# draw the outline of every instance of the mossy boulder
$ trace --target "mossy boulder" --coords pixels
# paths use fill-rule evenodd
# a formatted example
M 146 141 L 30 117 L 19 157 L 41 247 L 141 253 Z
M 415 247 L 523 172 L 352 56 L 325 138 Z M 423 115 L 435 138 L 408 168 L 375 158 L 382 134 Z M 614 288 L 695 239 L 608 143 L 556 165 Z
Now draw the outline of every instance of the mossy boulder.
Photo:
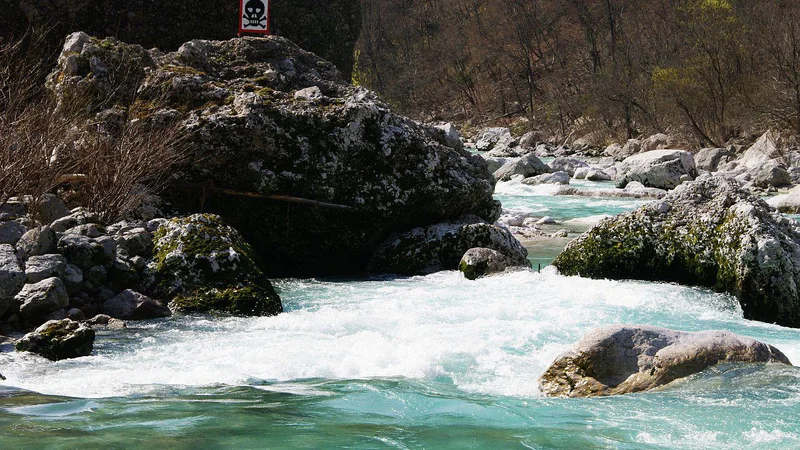
M 378 247 L 370 262 L 370 271 L 374 273 L 389 273 L 403 275 L 427 274 L 444 270 L 457 270 L 462 257 L 468 250 L 479 247 L 493 250 L 503 256 L 508 265 L 530 267 L 527 257 L 527 251 L 511 234 L 507 229 L 478 221 L 470 223 L 453 222 L 418 228 L 392 237 Z
M 563 274 L 599 278 L 663 281 L 710 288 L 736 296 L 740 302 L 746 318 L 800 328 L 800 226 L 794 221 L 780 215 L 760 199 L 742 189 L 735 179 L 723 176 L 704 175 L 696 181 L 683 184 L 659 201 L 643 206 L 635 211 L 604 220 L 588 232 L 569 244 L 553 263 Z
M 236 230 L 229 226 L 218 216 L 207 214 L 197 214 L 189 217 L 170 219 L 154 233 L 154 257 L 148 267 L 152 278 L 152 290 L 157 298 L 171 299 L 170 307 L 175 310 L 187 312 L 204 311 L 219 311 L 241 315 L 273 315 L 282 312 L 281 300 L 264 274 L 258 255 Z
M 16 351 L 23 351 L 38 354 L 53 361 L 86 356 L 91 354 L 96 333 L 88 326 L 69 319 L 52 320 L 45 323 L 32 332 L 27 334 L 15 344 Z
M 177 172 L 170 193 L 176 207 L 187 213 L 203 211 L 220 215 L 244 235 L 264 261 L 269 275 L 350 274 L 364 272 L 366 261 L 377 245 L 393 234 L 471 214 L 491 223 L 499 217 L 499 204 L 493 200 L 494 181 L 483 158 L 438 142 L 439 131 L 394 113 L 374 92 L 348 84 L 336 66 L 304 50 L 285 38 L 275 36 L 217 41 L 193 40 L 171 54 L 148 53 L 152 59 L 141 57 L 142 48 L 108 40 L 108 49 L 91 39 L 70 37 L 83 44 L 75 54 L 63 53 L 50 85 L 58 97 L 74 91 L 96 109 L 107 107 L 108 99 L 104 85 L 95 90 L 89 87 L 104 76 L 71 70 L 67 61 L 95 61 L 94 66 L 113 74 L 118 66 L 134 73 L 145 73 L 135 90 L 120 84 L 119 89 L 136 97 L 126 114 L 128 121 L 176 120 L 192 161 Z M 316 95 L 295 95 L 312 89 Z M 60 72 L 78 75 L 59 78 Z M 142 67 L 130 70 L 138 61 Z

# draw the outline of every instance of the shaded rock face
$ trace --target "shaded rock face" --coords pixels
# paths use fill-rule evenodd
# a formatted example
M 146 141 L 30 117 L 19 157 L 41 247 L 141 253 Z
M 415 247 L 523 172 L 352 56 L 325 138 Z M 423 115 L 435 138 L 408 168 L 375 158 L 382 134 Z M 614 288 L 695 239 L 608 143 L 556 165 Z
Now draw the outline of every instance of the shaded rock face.
M 174 202 L 186 212 L 202 210 L 219 214 L 246 237 L 265 262 L 268 274 L 359 273 L 375 246 L 391 234 L 473 213 L 491 223 L 499 216 L 499 206 L 493 199 L 494 182 L 482 158 L 437 142 L 431 129 L 396 115 L 370 91 L 344 83 L 339 71 L 331 64 L 277 36 L 263 39 L 242 38 L 229 41 L 191 41 L 172 54 L 154 56 L 142 83 L 136 89 L 137 100 L 130 109 L 129 119 L 156 120 L 165 116 L 178 116 L 190 147 L 192 160 L 204 162 L 187 166 L 171 191 Z M 83 42 L 74 53 L 64 54 L 50 84 L 57 95 L 114 91 L 113 80 L 81 72 L 65 78 L 57 75 L 68 70 L 67 59 L 112 61 L 119 55 L 141 55 L 141 49 L 117 42 L 71 38 Z M 242 196 L 235 192 L 262 195 L 280 195 L 336 205 L 302 204 Z M 322 97 L 296 98 L 294 92 L 316 86 Z M 107 100 L 101 95 L 90 98 L 98 106 Z M 144 56 L 141 64 L 150 64 Z
M 762 200 L 743 190 L 734 178 L 705 175 L 696 181 L 679 186 L 660 201 L 646 205 L 635 211 L 607 219 L 571 243 L 553 262 L 564 275 L 580 275 L 593 278 L 632 279 L 673 282 L 707 287 L 734 295 L 739 299 L 746 318 L 800 328 L 800 226 L 795 222 L 776 213 Z
M 459 271 L 463 273 L 465 277 L 470 280 L 475 280 L 482 277 L 503 272 L 509 267 L 521 266 L 518 262 L 516 263 L 510 258 L 495 250 L 487 248 L 472 248 L 464 254 L 458 266 Z
M 102 312 L 107 315 L 113 318 L 127 320 L 143 320 L 167 317 L 171 316 L 170 310 L 160 302 L 150 298 L 132 290 L 128 289 L 116 296 L 106 301 L 103 305 Z
M 240 3 L 233 1 L 200 0 L 188 3 L 169 3 L 140 0 L 131 0 L 124 2 L 102 2 L 83 0 L 56 2 L 41 0 L 0 0 L 0 36 L 21 35 L 31 25 L 55 27 L 50 35 L 56 42 L 67 33 L 80 30 L 100 36 L 111 36 L 149 48 L 157 47 L 163 50 L 174 50 L 187 41 L 194 39 L 228 39 L 236 37 Z M 334 62 L 349 76 L 352 70 L 354 49 L 361 30 L 361 13 L 359 0 L 330 0 L 323 2 L 311 0 L 271 1 L 271 19 L 273 32 L 290 38 L 302 46 Z
M 697 175 L 695 164 L 691 153 L 680 150 L 656 150 L 635 155 L 625 159 L 620 165 L 617 180 L 617 187 L 624 188 L 630 181 L 637 181 L 648 187 L 670 190 L 674 188 L 684 181 L 694 179 Z
M 444 223 L 412 230 L 389 239 L 377 249 L 369 266 L 371 273 L 389 273 L 401 275 L 411 275 L 432 273 L 443 270 L 456 270 L 464 253 L 471 248 L 480 247 L 496 251 L 506 257 L 512 265 L 530 267 L 527 257 L 527 251 L 506 229 L 485 223 L 475 222 L 471 223 Z
M 694 157 L 697 169 L 708 172 L 713 172 L 717 171 L 720 165 L 728 162 L 734 158 L 734 155 L 726 149 L 722 148 L 704 148 L 695 154 Z
M 13 247 L 9 244 L 0 244 L 0 315 L 4 314 L 8 308 L 11 300 L 22 288 L 26 281 L 26 275 L 19 258 Z
M 27 334 L 17 342 L 15 347 L 17 351 L 24 351 L 38 354 L 53 361 L 57 361 L 65 359 L 88 356 L 92 353 L 95 333 L 90 327 L 69 319 L 52 320 L 45 323 L 32 332 Z
M 589 332 L 570 350 L 558 357 L 539 379 L 540 388 L 545 395 L 559 397 L 588 397 L 623 394 L 647 391 L 700 372 L 714 365 L 724 363 L 778 363 L 792 365 L 787 357 L 773 346 L 725 331 L 706 331 L 690 333 L 649 326 L 635 325 L 614 325 Z
M 259 258 L 237 231 L 227 225 L 217 216 L 206 214 L 200 214 L 181 219 L 172 219 L 157 229 L 154 238 L 154 259 L 148 266 L 153 278 L 151 289 L 158 297 L 171 299 L 170 308 L 186 312 L 203 311 L 221 311 L 239 315 L 274 315 L 282 312 L 282 305 L 279 297 L 262 270 Z M 130 302 L 123 298 L 109 304 L 109 311 L 121 309 L 118 304 Z

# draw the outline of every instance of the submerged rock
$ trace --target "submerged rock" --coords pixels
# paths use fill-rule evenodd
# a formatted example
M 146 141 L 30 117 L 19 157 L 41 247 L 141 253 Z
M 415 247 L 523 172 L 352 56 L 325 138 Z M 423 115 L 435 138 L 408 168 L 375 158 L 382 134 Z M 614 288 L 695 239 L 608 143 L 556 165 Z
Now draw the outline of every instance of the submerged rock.
M 157 296 L 172 299 L 170 307 L 179 311 L 220 311 L 242 315 L 274 315 L 283 311 L 280 298 L 264 274 L 258 257 L 250 246 L 237 231 L 225 224 L 220 217 L 209 214 L 197 214 L 189 217 L 172 219 L 157 230 L 154 237 L 154 258 L 148 267 L 153 276 L 153 285 L 151 289 Z
M 62 54 L 48 84 L 60 100 L 75 95 L 96 108 L 113 102 L 108 96 L 136 99 L 128 110 L 127 120 L 149 123 L 174 117 L 192 160 L 177 173 L 170 194 L 182 212 L 212 211 L 237 227 L 263 259 L 267 273 L 302 274 L 358 273 L 364 270 L 364 264 L 375 245 L 392 234 L 470 214 L 492 223 L 499 215 L 499 206 L 493 199 L 494 182 L 482 157 L 441 144 L 434 137 L 441 132 L 396 114 L 371 91 L 348 84 L 334 66 L 279 36 L 212 41 L 196 40 L 184 44 L 176 53 L 162 54 L 110 39 L 88 38 Z M 124 81 L 92 69 L 91 62 L 132 75 Z M 312 101 L 294 97 L 296 92 L 316 87 L 322 95 Z M 82 70 L 68 72 L 70 60 Z
M 47 321 L 33 332 L 27 334 L 15 344 L 16 351 L 24 351 L 37 354 L 53 361 L 88 356 L 92 353 L 95 333 L 90 327 L 69 319 Z
M 736 180 L 722 176 L 705 175 L 696 181 L 681 185 L 659 202 L 646 205 L 632 212 L 606 219 L 570 244 L 553 263 L 564 275 L 578 275 L 595 278 L 630 279 L 673 282 L 707 287 L 736 296 L 740 302 L 746 318 L 800 328 L 800 224 L 777 213 L 763 201 L 741 188 Z
M 464 274 L 465 278 L 472 280 L 493 274 L 500 273 L 511 267 L 519 267 L 521 265 L 510 258 L 495 250 L 487 248 L 472 248 L 465 253 L 459 263 L 458 270 Z
M 773 346 L 725 331 L 680 332 L 657 327 L 637 325 L 613 325 L 589 332 L 569 351 L 559 356 L 539 379 L 541 391 L 548 396 L 567 397 L 588 397 L 632 393 L 650 390 L 702 371 L 714 365 L 722 363 L 778 363 L 791 365 L 787 357 Z
M 489 223 L 445 223 L 416 229 L 389 239 L 377 249 L 371 260 L 370 268 L 373 273 L 390 273 L 402 275 L 426 274 L 444 270 L 456 270 L 463 255 L 469 249 L 479 247 L 492 249 L 504 255 L 515 265 L 529 267 L 526 250 L 512 235 L 508 230 L 490 224 Z
M 655 150 L 629 157 L 620 163 L 616 186 L 623 188 L 631 181 L 641 182 L 644 186 L 668 190 L 673 189 L 684 181 L 694 179 L 697 175 L 694 160 L 690 152 L 679 150 Z

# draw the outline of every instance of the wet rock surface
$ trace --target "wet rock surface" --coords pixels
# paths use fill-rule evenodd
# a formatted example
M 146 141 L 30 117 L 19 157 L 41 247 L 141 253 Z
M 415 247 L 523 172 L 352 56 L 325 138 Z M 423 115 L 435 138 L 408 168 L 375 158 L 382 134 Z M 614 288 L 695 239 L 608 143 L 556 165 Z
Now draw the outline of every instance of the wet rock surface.
M 690 333 L 643 325 L 615 325 L 594 330 L 584 335 L 574 347 L 557 358 L 539 379 L 540 387 L 545 395 L 559 397 L 591 397 L 632 393 L 646 391 L 666 385 L 674 381 L 700 372 L 716 364 L 729 363 L 775 363 L 791 365 L 787 357 L 773 346 L 725 331 L 705 331 Z

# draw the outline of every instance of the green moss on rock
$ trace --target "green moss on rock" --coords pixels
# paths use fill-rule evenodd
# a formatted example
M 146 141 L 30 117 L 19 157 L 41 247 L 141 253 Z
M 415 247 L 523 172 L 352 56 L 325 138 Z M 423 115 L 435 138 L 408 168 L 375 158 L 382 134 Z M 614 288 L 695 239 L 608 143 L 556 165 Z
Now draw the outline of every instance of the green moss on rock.
M 209 214 L 197 214 L 189 217 L 172 219 L 156 231 L 154 237 L 154 257 L 149 267 L 154 279 L 153 290 L 160 296 L 173 299 L 169 306 L 180 311 L 220 311 L 244 315 L 273 315 L 282 312 L 280 298 L 264 274 L 260 260 L 252 248 L 237 231 L 226 224 L 217 216 Z

